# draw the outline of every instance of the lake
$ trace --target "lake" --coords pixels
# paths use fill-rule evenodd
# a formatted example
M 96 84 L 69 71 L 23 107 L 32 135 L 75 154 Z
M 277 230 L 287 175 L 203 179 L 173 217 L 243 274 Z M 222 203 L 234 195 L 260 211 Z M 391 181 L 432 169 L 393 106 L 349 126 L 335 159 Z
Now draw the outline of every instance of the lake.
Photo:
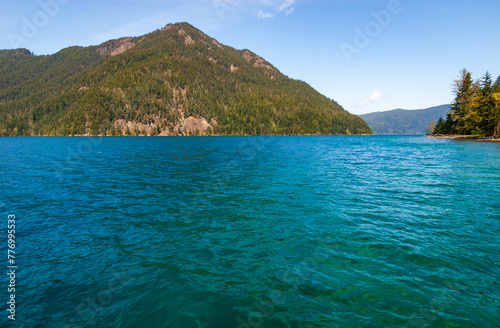
M 15 215 L 16 327 L 366 327 L 495 327 L 500 320 L 500 143 L 430 139 L 420 136 L 309 136 L 305 137 L 65 138 L 0 138 L 1 170 L 0 209 L 3 218 L 1 248 L 7 266 L 7 215 Z M 8 322 L 9 278 L 4 275 L 2 290 L 2 326 Z

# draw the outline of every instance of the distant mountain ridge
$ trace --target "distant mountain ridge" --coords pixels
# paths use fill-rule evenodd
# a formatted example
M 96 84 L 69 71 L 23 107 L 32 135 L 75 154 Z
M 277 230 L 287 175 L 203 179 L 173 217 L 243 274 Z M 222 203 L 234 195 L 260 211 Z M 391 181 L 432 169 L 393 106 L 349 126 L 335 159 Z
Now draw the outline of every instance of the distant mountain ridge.
M 147 35 L 110 40 L 98 46 L 66 48 L 53 55 L 36 56 L 27 49 L 0 50 L 0 136 L 137 135 L 286 135 L 321 134 L 371 134 L 370 127 L 358 116 L 351 114 L 304 82 L 289 78 L 264 59 L 249 50 L 240 50 L 224 45 L 187 23 L 169 24 Z
M 425 134 L 427 125 L 430 121 L 434 120 L 437 121 L 441 117 L 446 118 L 446 113 L 450 110 L 450 105 L 441 105 L 439 106 L 417 110 L 413 110 L 397 109 L 388 111 L 376 112 L 360 115 L 370 127 L 374 134 Z

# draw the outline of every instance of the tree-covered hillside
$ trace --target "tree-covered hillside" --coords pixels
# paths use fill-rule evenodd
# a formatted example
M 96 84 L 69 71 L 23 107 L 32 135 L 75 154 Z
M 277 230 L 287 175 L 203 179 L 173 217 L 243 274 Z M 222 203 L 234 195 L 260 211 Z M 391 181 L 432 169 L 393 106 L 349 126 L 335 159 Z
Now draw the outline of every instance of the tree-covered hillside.
M 415 110 L 410 110 L 398 109 L 387 111 L 370 113 L 368 114 L 360 115 L 367 123 L 375 134 L 422 134 L 426 133 L 426 128 L 430 121 L 436 121 L 441 117 L 445 117 L 447 112 L 451 107 L 448 105 L 443 105 L 425 109 Z
M 139 37 L 112 40 L 98 46 L 68 48 L 50 56 L 36 56 L 26 49 L 0 51 L 0 135 L 9 136 L 28 135 L 155 135 L 217 134 L 222 135 L 302 134 L 370 134 L 371 130 L 362 119 L 347 112 L 335 102 L 320 94 L 304 82 L 288 78 L 262 58 L 248 50 L 237 50 L 219 43 L 187 23 L 178 23 Z

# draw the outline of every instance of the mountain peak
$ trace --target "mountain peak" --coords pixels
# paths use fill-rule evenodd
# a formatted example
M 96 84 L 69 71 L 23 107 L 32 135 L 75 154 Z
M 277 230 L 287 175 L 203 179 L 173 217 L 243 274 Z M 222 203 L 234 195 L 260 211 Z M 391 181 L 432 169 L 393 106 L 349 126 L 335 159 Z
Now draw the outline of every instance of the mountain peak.
M 5 68 L 0 77 L 0 135 L 200 135 L 214 134 L 218 135 L 319 134 L 372 133 L 362 119 L 343 110 L 339 105 L 322 95 L 305 83 L 288 78 L 270 63 L 248 49 L 240 50 L 224 45 L 185 22 L 167 25 L 146 35 L 134 37 L 123 37 L 90 47 L 71 47 L 49 56 L 15 56 L 15 52 L 0 53 L 0 67 Z

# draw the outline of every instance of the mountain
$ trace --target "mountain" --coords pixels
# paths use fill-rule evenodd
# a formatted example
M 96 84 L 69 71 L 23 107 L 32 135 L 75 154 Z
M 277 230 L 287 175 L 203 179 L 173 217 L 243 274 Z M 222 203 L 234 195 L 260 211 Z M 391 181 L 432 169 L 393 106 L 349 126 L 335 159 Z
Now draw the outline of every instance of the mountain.
M 53 55 L 37 56 L 25 49 L 0 51 L 0 135 L 8 136 L 27 135 L 35 136 L 46 135 L 251 135 L 346 134 L 370 134 L 371 130 L 360 117 L 350 114 L 334 101 L 325 97 L 304 82 L 290 79 L 261 57 L 248 50 L 238 50 L 222 44 L 187 23 L 169 24 L 144 36 L 123 38 L 109 41 L 97 46 L 66 48 Z
M 425 134 L 428 123 L 433 120 L 437 121 L 441 117 L 446 117 L 446 113 L 450 110 L 450 105 L 442 105 L 425 109 L 415 110 L 410 110 L 398 109 L 387 111 L 370 113 L 368 114 L 360 115 L 370 127 L 375 134 Z

